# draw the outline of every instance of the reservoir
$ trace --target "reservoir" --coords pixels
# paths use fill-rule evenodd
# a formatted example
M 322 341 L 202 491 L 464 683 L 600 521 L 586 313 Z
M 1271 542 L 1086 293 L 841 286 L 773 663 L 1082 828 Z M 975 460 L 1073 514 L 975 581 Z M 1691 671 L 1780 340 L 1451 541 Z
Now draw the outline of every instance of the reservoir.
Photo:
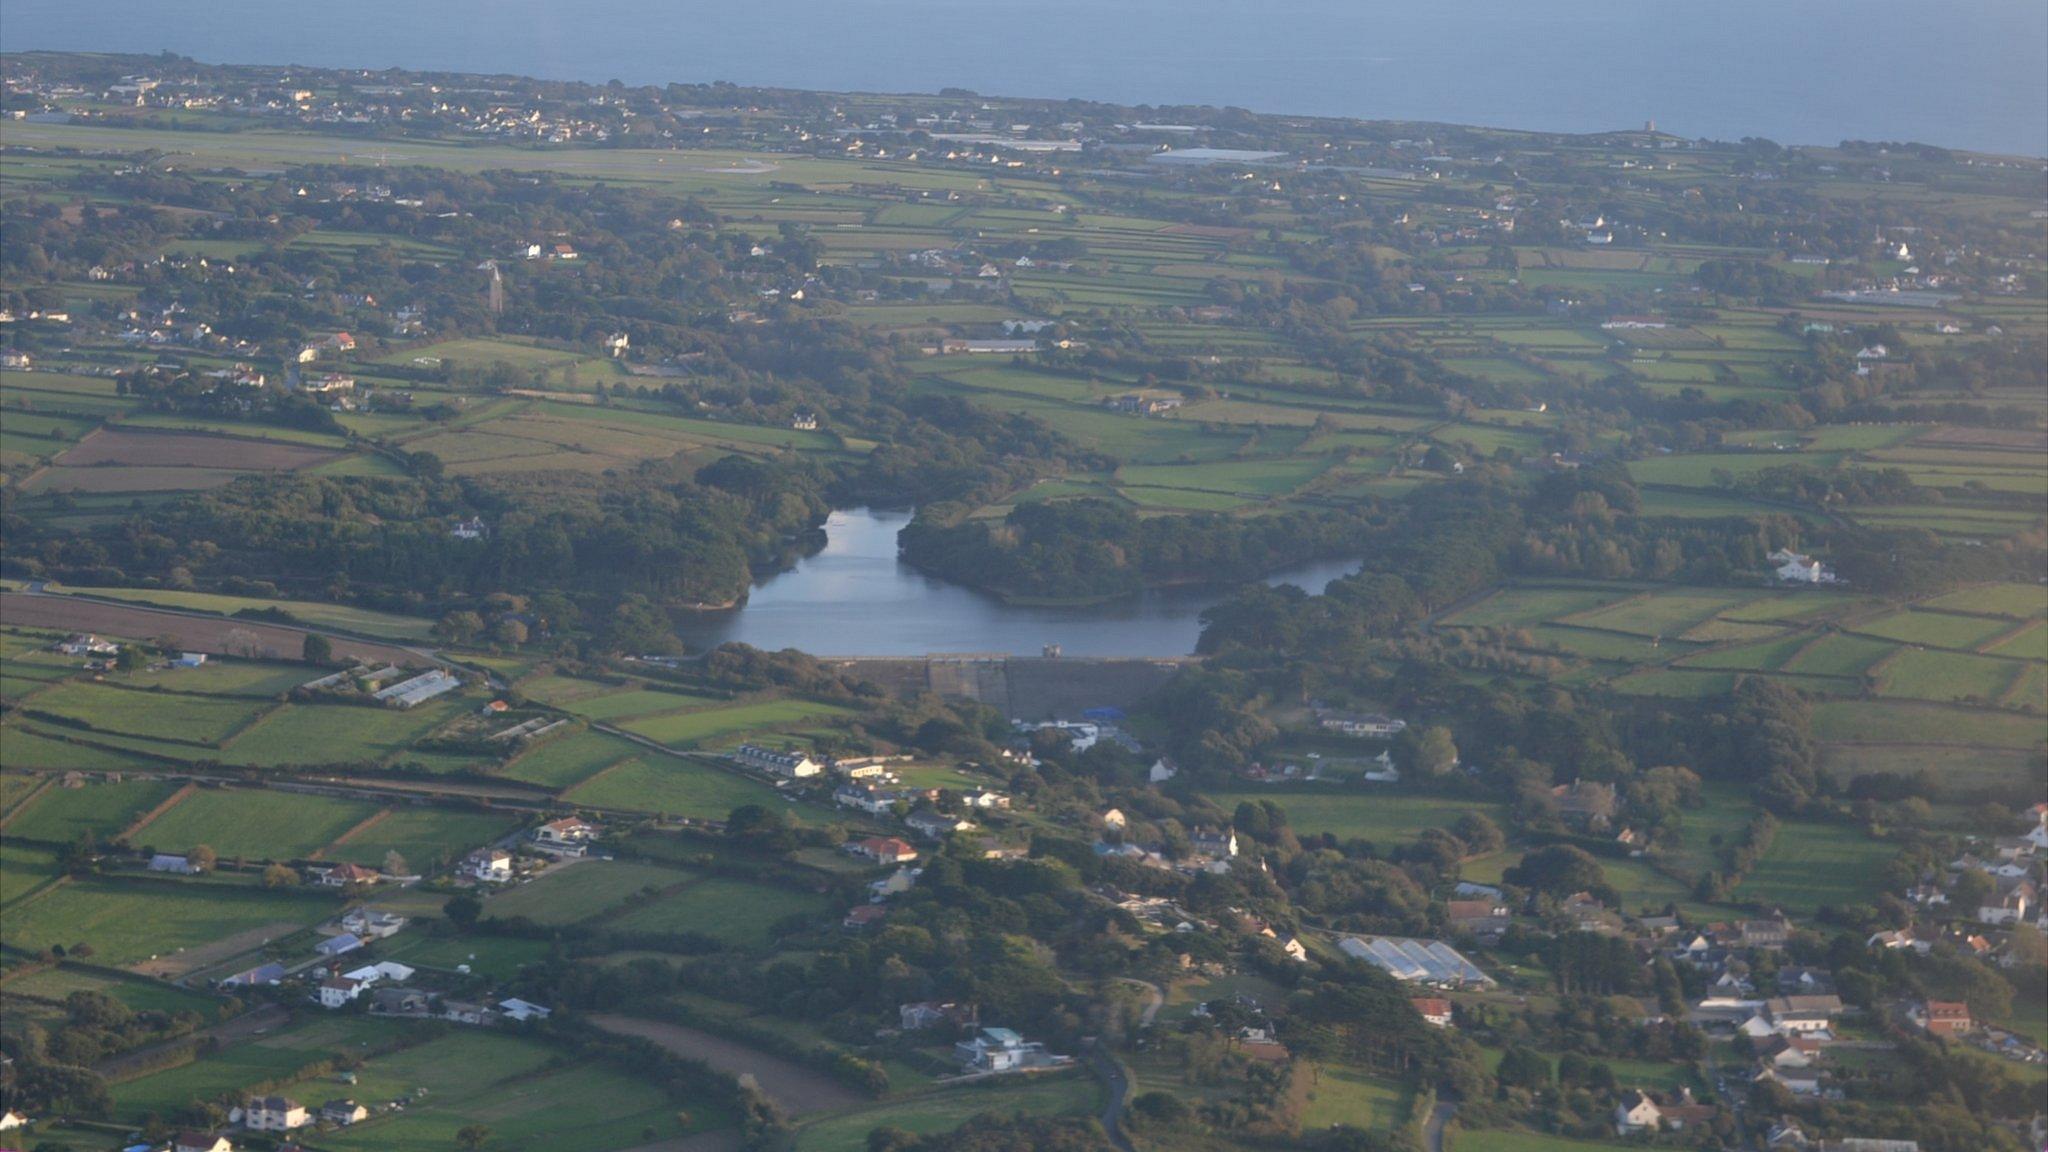
M 826 523 L 827 543 L 823 549 L 757 584 L 745 605 L 732 610 L 699 613 L 681 623 L 677 634 L 695 650 L 735 641 L 770 651 L 791 647 L 822 656 L 920 656 L 933 653 L 987 652 L 1037 656 L 1046 644 L 1057 644 L 1069 656 L 1158 657 L 1187 655 L 1193 651 L 1200 632 L 1199 613 L 1228 595 L 1228 589 L 1215 587 L 1166 589 L 1103 604 L 1053 607 L 1009 605 L 991 596 L 920 573 L 897 558 L 896 534 L 911 519 L 908 511 L 853 509 L 833 512 Z M 1313 592 L 1358 568 L 1357 561 L 1335 559 L 1273 573 L 1267 583 L 1294 583 Z

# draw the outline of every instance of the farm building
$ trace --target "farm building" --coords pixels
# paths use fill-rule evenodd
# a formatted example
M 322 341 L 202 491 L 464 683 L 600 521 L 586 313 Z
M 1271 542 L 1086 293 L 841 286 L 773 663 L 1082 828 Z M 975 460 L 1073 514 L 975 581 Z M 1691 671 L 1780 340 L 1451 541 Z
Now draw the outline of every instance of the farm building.
M 406 709 L 460 687 L 460 679 L 444 670 L 437 669 L 373 692 L 374 699 Z
M 791 779 L 802 779 L 817 775 L 823 770 L 822 766 L 806 754 L 780 752 L 754 745 L 747 744 L 739 747 L 734 754 L 734 758 L 744 765 Z
M 1460 986 L 1469 984 L 1490 985 L 1495 982 L 1458 951 L 1442 941 L 1392 937 L 1345 937 L 1338 946 L 1346 955 L 1381 968 L 1402 981 L 1443 986 Z

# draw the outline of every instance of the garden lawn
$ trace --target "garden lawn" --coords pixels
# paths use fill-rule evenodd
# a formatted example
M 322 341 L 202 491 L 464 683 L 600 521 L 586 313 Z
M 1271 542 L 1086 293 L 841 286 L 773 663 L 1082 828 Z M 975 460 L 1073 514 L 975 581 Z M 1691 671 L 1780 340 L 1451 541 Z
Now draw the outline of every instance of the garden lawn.
M 1320 1130 L 1340 1124 L 1382 1132 L 1391 1132 L 1404 1122 L 1410 1106 L 1409 1093 L 1399 1082 L 1369 1075 L 1346 1065 L 1325 1066 L 1318 1076 L 1303 1070 L 1296 1071 L 1310 1083 L 1301 1117 L 1303 1131 Z

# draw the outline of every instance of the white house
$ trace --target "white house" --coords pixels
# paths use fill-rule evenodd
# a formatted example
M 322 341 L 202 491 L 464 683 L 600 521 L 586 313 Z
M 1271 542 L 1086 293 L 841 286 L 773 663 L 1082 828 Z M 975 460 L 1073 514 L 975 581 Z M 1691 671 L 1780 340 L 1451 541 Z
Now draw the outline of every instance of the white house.
M 319 1113 L 322 1124 L 345 1127 L 366 1119 L 369 1114 L 368 1109 L 352 1099 L 339 1099 L 329 1101 L 322 1105 Z
M 366 986 L 362 981 L 343 976 L 336 976 L 323 981 L 319 988 L 319 1001 L 323 1007 L 330 1009 L 339 1009 L 354 1001 Z
M 1615 1109 L 1614 1120 L 1618 1134 L 1626 1136 L 1637 1132 L 1656 1131 L 1661 1125 L 1662 1111 L 1649 1095 L 1640 1091 L 1631 1090 L 1622 1095 Z
M 248 1100 L 242 1111 L 242 1122 L 245 1128 L 254 1131 L 289 1131 L 303 1126 L 309 1122 L 309 1116 L 304 1106 L 283 1096 L 272 1095 Z
M 546 1020 L 551 1014 L 552 1009 L 520 999 L 514 998 L 501 1001 L 498 1006 L 499 1011 L 506 1017 L 516 1022 L 524 1022 L 530 1020 Z
M 477 852 L 471 855 L 466 862 L 465 871 L 476 880 L 497 883 L 509 881 L 513 874 L 511 853 L 502 849 L 491 849 Z
M 1047 1067 L 1067 1062 L 1072 1058 L 1048 1054 L 1041 1043 L 1024 1041 L 1021 1035 L 1009 1028 L 983 1028 L 974 1038 L 956 1043 L 954 1050 L 956 1059 L 971 1071 L 1000 1073 L 1029 1068 Z
M 822 765 L 805 753 L 784 753 L 753 745 L 741 745 L 734 754 L 734 758 L 744 765 L 791 779 L 803 779 L 818 775 L 823 769 Z
M 1836 576 L 1826 565 L 1808 556 L 1793 554 L 1774 570 L 1780 580 L 1795 583 L 1820 584 L 1836 582 Z
M 548 822 L 533 830 L 532 841 L 537 848 L 558 855 L 582 855 L 598 833 L 596 826 L 576 817 L 570 816 Z

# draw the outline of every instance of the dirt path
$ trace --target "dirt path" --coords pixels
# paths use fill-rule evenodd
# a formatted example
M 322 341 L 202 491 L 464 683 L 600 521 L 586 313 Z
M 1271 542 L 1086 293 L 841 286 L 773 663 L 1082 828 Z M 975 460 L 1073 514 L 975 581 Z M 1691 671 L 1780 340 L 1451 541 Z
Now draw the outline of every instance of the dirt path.
M 126 840 L 132 843 L 135 836 L 170 809 L 198 790 L 197 786 L 188 782 L 177 789 L 168 797 L 132 822 L 120 835 L 120 839 Z
M 728 1074 L 751 1076 L 763 1092 L 793 1117 L 866 1103 L 868 1099 L 825 1075 L 755 1048 L 684 1025 L 612 1015 L 594 1015 L 586 1018 L 595 1026 L 615 1033 L 647 1039 L 678 1055 L 702 1061 Z
M 0 830 L 4 830 L 15 817 L 29 808 L 31 804 L 39 798 L 47 791 L 56 786 L 57 776 L 53 774 L 44 777 L 0 816 Z
M 322 859 L 327 851 L 344 846 L 365 832 L 390 818 L 394 811 L 389 808 L 383 808 L 347 830 L 326 846 L 313 852 L 309 858 L 316 860 Z

